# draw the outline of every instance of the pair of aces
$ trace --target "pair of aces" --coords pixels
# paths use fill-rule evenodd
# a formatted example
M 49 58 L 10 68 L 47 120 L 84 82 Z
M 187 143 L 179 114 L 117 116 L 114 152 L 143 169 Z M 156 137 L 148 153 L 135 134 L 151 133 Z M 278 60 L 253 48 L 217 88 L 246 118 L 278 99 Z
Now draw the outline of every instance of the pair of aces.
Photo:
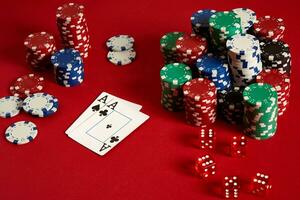
M 139 111 L 142 107 L 142 106 L 125 100 L 117 97 L 103 91 L 92 103 L 80 116 L 65 132 L 68 136 L 82 145 L 91 150 L 99 155 L 103 156 L 123 140 L 132 132 L 147 120 L 149 116 Z

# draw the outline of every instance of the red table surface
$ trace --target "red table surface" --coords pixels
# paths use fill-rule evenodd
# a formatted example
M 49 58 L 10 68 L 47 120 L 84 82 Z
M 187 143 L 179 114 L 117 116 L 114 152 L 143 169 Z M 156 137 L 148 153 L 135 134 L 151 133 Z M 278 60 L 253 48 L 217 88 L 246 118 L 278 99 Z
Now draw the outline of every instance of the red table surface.
M 85 64 L 85 81 L 80 87 L 66 88 L 54 84 L 52 72 L 44 73 L 47 85 L 45 91 L 58 97 L 60 104 L 60 109 L 55 115 L 48 118 L 35 118 L 23 112 L 16 117 L 9 119 L 0 119 L 0 130 L 3 134 L 0 138 L 0 200 L 23 199 L 132 199 L 220 199 L 219 181 L 226 175 L 237 175 L 244 181 L 257 172 L 265 172 L 272 177 L 273 189 L 266 199 L 298 199 L 300 183 L 299 164 L 299 131 L 298 122 L 300 93 L 297 93 L 300 79 L 295 78 L 299 72 L 299 23 L 296 3 L 291 1 L 257 1 L 251 0 L 194 1 L 190 0 L 180 1 L 139 0 L 123 1 L 84 1 L 91 37 L 92 47 L 89 58 Z M 206 153 L 197 148 L 197 137 L 200 129 L 185 124 L 183 113 L 174 113 L 164 110 L 160 104 L 160 82 L 159 71 L 163 64 L 159 46 L 160 37 L 166 32 L 175 31 L 190 32 L 190 14 L 199 9 L 212 8 L 218 10 L 229 10 L 238 7 L 248 7 L 256 11 L 258 16 L 272 15 L 284 18 L 286 25 L 285 41 L 290 44 L 293 57 L 292 90 L 289 110 L 280 120 L 276 136 L 266 141 L 257 141 L 250 139 L 247 158 L 238 159 L 229 157 L 225 152 L 230 136 L 241 134 L 236 127 L 218 120 L 216 126 L 218 149 L 211 153 L 217 163 L 217 175 L 206 180 L 201 180 L 193 174 L 193 162 L 197 157 Z M 104 157 L 98 156 L 69 138 L 63 133 L 68 127 L 102 90 L 143 105 L 142 111 L 150 115 L 150 119 Z M 26 66 L 23 44 L 24 37 L 33 32 L 44 31 L 54 34 L 59 42 L 55 21 L 55 10 L 63 1 L 6 1 L 1 3 L 1 11 L 0 64 L 1 68 L 0 91 L 1 96 L 9 95 L 9 87 L 16 78 L 32 71 Z M 114 66 L 106 60 L 107 51 L 104 45 L 107 38 L 116 34 L 131 34 L 136 40 L 137 59 L 133 64 L 122 67 Z M 39 133 L 36 139 L 31 144 L 16 146 L 6 141 L 4 131 L 10 124 L 20 120 L 30 120 L 37 124 Z M 256 199 L 253 195 L 247 193 L 243 186 L 240 195 L 241 199 Z

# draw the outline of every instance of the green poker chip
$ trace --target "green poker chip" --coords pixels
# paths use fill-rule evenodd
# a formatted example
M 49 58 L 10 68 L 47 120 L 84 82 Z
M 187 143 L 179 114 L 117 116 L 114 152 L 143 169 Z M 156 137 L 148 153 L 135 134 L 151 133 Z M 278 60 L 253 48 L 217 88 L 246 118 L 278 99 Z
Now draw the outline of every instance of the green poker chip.
M 160 43 L 160 45 L 162 50 L 171 51 L 176 51 L 176 42 L 178 38 L 183 36 L 185 34 L 181 32 L 171 32 L 166 34 L 161 38 Z

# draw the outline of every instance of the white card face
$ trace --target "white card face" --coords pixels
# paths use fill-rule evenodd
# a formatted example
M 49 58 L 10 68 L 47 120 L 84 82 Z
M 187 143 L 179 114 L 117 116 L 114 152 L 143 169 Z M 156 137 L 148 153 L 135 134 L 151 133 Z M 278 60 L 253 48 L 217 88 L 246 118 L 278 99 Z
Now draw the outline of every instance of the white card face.
M 83 124 L 77 127 L 74 131 L 69 134 L 69 137 L 73 139 L 87 148 L 91 150 L 99 155 L 103 156 L 104 155 L 113 148 L 125 138 L 133 131 L 143 123 L 150 117 L 138 111 L 132 109 L 128 109 L 118 110 L 108 106 L 110 105 L 106 105 L 99 111 L 100 115 L 94 115 L 88 120 Z M 118 104 L 115 108 L 120 105 L 122 108 L 122 102 L 118 102 Z
M 133 103 L 117 97 L 105 92 L 102 92 L 93 102 L 80 116 L 80 117 L 76 119 L 76 121 L 64 132 L 67 134 L 69 134 L 82 124 L 91 117 L 96 114 L 98 110 L 99 110 L 104 106 L 109 103 L 115 100 L 117 100 L 123 104 L 116 109 L 124 109 L 128 107 L 129 108 L 139 111 L 142 107 L 141 105 Z

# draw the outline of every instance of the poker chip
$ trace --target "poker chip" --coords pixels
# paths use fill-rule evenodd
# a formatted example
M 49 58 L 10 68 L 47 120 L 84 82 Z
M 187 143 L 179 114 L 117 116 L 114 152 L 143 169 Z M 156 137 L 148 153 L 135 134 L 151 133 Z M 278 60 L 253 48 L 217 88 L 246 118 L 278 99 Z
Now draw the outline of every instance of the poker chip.
M 107 40 L 106 45 L 110 51 L 124 51 L 132 49 L 134 44 L 134 38 L 128 35 L 117 35 L 112 37 Z
M 268 16 L 263 16 L 258 18 L 254 24 L 253 27 L 253 31 L 256 36 L 260 39 L 272 39 L 279 40 L 283 39 L 285 29 L 285 25 L 283 19 L 272 16 L 266 15 Z
M 190 19 L 193 32 L 197 35 L 201 37 L 205 36 L 208 40 L 209 38 L 209 19 L 215 12 L 216 14 L 216 10 L 204 9 L 206 10 L 198 10 L 197 12 L 193 13 Z
M 241 19 L 241 23 L 242 33 L 246 33 L 253 25 L 256 21 L 256 13 L 252 10 L 248 8 L 235 8 L 237 9 L 233 9 L 232 11 L 237 14 L 240 18 Z
M 28 96 L 28 95 L 42 91 L 44 87 L 44 78 L 38 75 L 34 74 L 29 74 L 21 77 L 16 80 L 13 87 L 16 92 L 24 94 Z
M 172 63 L 164 66 L 160 71 L 161 84 L 162 90 L 161 99 L 161 103 L 164 108 L 170 111 L 180 111 L 184 110 L 182 86 L 188 81 L 192 79 L 192 72 L 190 68 L 186 65 L 182 63 Z
M 22 101 L 19 97 L 11 96 L 5 96 L 7 97 L 0 98 L 0 117 L 5 118 L 10 118 L 15 116 L 18 115 L 22 107 Z
M 231 87 L 231 80 L 229 71 L 228 66 L 228 64 L 226 63 L 221 59 L 214 55 L 210 53 L 202 57 L 197 60 L 196 67 L 198 68 L 200 76 L 204 78 L 206 78 L 212 81 L 215 85 L 218 91 L 221 90 L 229 90 Z
M 84 66 L 83 61 L 78 51 L 73 49 L 63 49 L 59 51 L 52 55 L 51 60 L 52 63 L 54 67 L 54 72 L 56 83 L 62 86 L 67 87 L 71 87 L 76 86 L 82 83 L 84 79 Z
M 264 40 L 260 42 L 261 53 L 262 51 L 261 56 L 262 62 L 265 68 L 270 69 L 277 69 L 282 72 L 289 74 L 291 73 L 291 55 L 289 47 L 290 46 L 282 41 L 272 40 Z
M 126 65 L 132 63 L 136 56 L 136 52 L 132 49 L 124 51 L 109 51 L 107 55 L 108 60 L 112 63 L 116 65 L 121 66 Z
M 48 33 L 44 32 L 39 32 L 28 35 L 24 42 L 24 45 L 26 49 L 26 61 L 29 66 L 34 70 L 43 70 L 47 69 L 50 65 L 50 56 L 56 51 L 56 47 L 54 37 Z
M 240 34 L 238 35 L 234 35 L 231 39 L 227 40 L 226 46 L 228 51 L 228 60 L 232 77 L 233 85 L 239 87 L 246 86 L 254 81 L 256 76 L 262 71 L 261 52 L 259 43 L 258 39 L 253 36 L 249 34 Z
M 286 110 L 289 103 L 290 92 L 291 82 L 290 84 L 290 79 L 287 73 L 282 72 L 276 69 L 264 69 L 256 78 L 256 82 L 259 83 L 265 83 L 269 84 L 274 87 L 277 93 L 278 97 L 278 116 L 282 116 Z
M 90 37 L 88 29 L 87 21 L 85 17 L 84 10 L 84 6 L 76 3 L 67 3 L 57 8 L 56 17 L 56 22 L 63 44 L 64 48 L 72 48 L 78 51 L 82 58 L 87 58 L 89 53 L 89 49 L 91 48 L 90 41 Z
M 185 113 L 187 123 L 196 126 L 206 127 L 210 125 L 215 122 L 216 118 L 217 98 L 217 91 L 214 83 L 207 79 L 203 78 L 196 78 L 189 81 L 184 84 L 183 89 Z
M 53 114 L 57 111 L 58 107 L 58 99 L 51 95 L 46 93 L 36 93 L 32 95 L 31 95 L 24 100 L 22 105 L 24 111 L 32 115 L 40 117 L 47 117 Z
M 271 137 L 276 133 L 277 125 L 278 103 L 277 104 L 278 98 L 277 93 L 275 89 L 271 85 L 264 83 L 253 83 L 246 87 L 243 92 L 244 106 L 244 113 L 243 117 L 244 127 L 244 133 L 256 139 L 260 140 L 267 139 Z
M 171 32 L 162 36 L 162 37 L 160 40 L 160 48 L 164 58 L 165 64 L 174 63 L 178 62 L 178 55 L 176 51 L 176 43 L 177 39 L 183 36 L 185 34 L 182 32 Z
M 20 145 L 28 143 L 32 141 L 36 138 L 38 132 L 37 127 L 33 122 L 27 121 L 20 121 L 14 123 L 7 128 L 5 132 L 5 136 L 8 141 L 14 144 L 16 144 Z

